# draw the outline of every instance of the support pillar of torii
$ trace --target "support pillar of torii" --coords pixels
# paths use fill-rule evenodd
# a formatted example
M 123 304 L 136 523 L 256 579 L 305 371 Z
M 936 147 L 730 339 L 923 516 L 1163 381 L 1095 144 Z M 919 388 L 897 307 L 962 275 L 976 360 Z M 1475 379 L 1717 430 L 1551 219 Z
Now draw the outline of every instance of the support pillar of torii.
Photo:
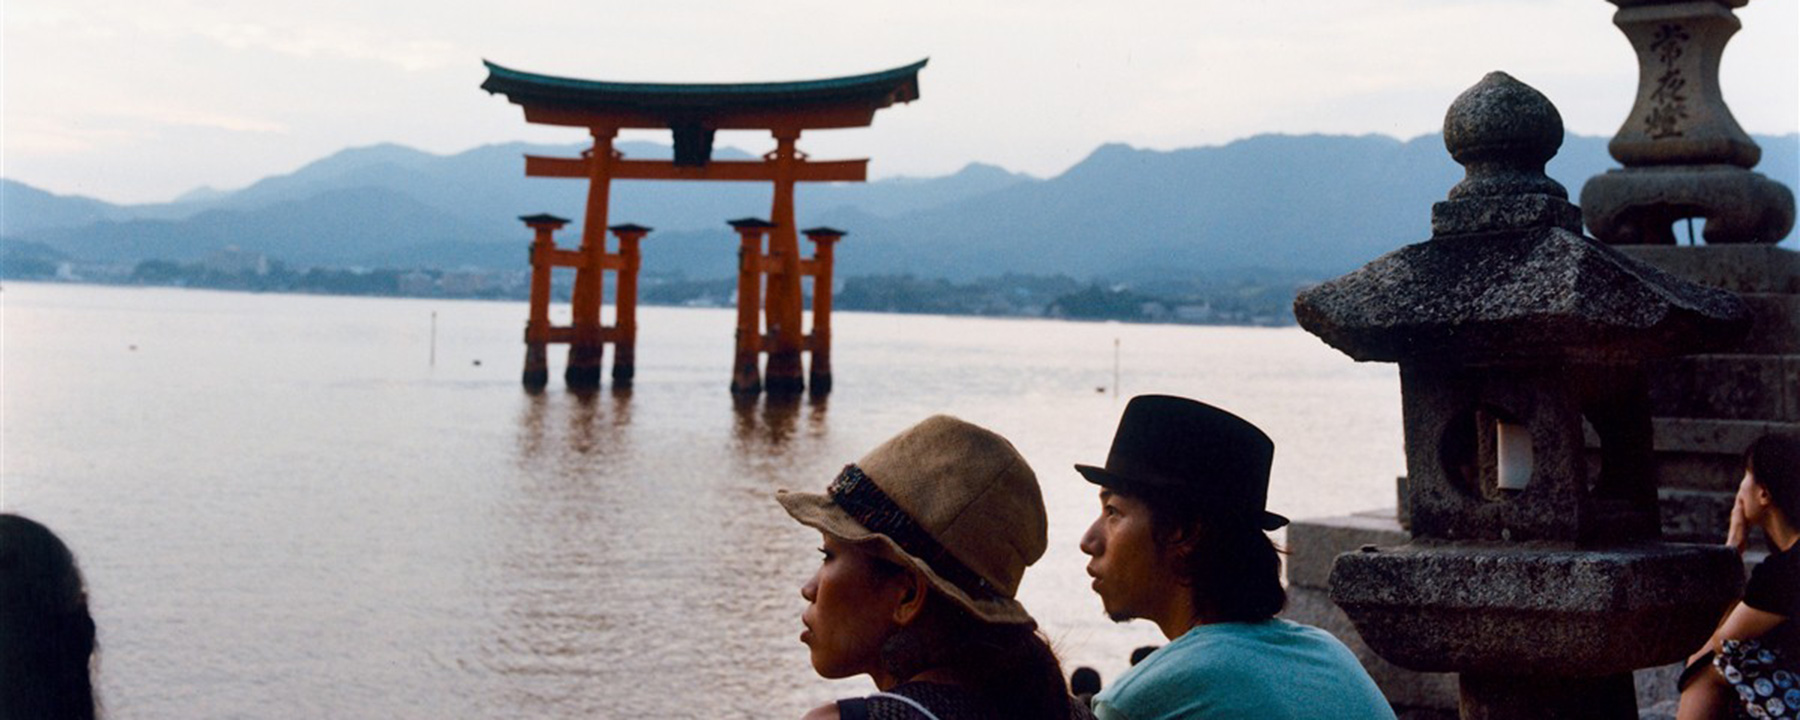
M 599 386 L 605 344 L 614 345 L 613 379 L 616 388 L 631 385 L 635 361 L 637 275 L 641 265 L 640 241 L 652 228 L 629 224 L 610 227 L 619 240 L 619 252 L 608 252 L 603 232 L 596 243 L 584 241 L 578 250 L 558 249 L 553 234 L 570 221 L 545 213 L 519 218 L 535 231 L 530 250 L 531 273 L 528 320 L 525 335 L 527 349 L 522 382 L 528 389 L 541 389 L 548 384 L 547 344 L 558 343 L 570 344 L 570 362 L 565 372 L 565 382 L 570 388 L 589 389 Z M 569 267 L 576 270 L 575 285 L 571 300 L 571 325 L 552 326 L 549 316 L 553 268 Z M 599 300 L 605 271 L 615 271 L 619 283 L 615 295 L 615 323 L 611 326 L 602 325 Z

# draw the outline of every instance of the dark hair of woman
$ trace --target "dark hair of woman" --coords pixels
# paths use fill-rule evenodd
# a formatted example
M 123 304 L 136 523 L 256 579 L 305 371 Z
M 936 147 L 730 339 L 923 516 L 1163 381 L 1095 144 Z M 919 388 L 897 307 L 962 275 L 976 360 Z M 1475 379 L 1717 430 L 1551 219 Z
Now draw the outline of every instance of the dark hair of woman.
M 95 628 L 88 610 L 84 586 L 71 552 L 53 533 L 37 522 L 12 514 L 0 514 L 0 720 L 51 719 L 91 720 L 97 715 L 89 666 L 95 649 Z
M 1160 545 L 1168 546 L 1179 541 L 1189 544 L 1184 575 L 1187 585 L 1191 588 L 1199 618 L 1206 622 L 1256 622 L 1270 619 L 1283 609 L 1287 598 L 1281 583 L 1279 551 L 1253 518 L 1227 519 L 1204 517 L 1198 505 L 1177 499 L 1146 494 L 1141 497 L 1151 509 L 1152 534 Z
M 1009 716 L 1023 719 L 1066 720 L 1073 715 L 1072 699 L 1060 663 L 1046 639 L 1032 624 L 1001 624 L 984 622 L 937 592 L 930 592 L 918 620 L 892 634 L 881 647 L 881 660 L 887 671 L 896 677 L 909 678 L 929 669 L 944 669 L 983 696 L 991 707 L 1006 711 Z M 883 572 L 905 572 L 901 567 L 882 560 Z
M 1745 454 L 1745 464 L 1757 483 L 1768 491 L 1773 502 L 1787 518 L 1800 522 L 1800 436 L 1769 434 L 1761 437 L 1750 446 Z

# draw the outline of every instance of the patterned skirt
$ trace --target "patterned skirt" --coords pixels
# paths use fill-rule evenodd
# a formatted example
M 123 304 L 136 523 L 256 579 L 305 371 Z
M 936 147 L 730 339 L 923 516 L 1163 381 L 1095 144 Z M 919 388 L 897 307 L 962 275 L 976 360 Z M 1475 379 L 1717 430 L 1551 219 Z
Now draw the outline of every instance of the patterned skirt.
M 1796 667 L 1796 658 L 1784 648 L 1767 646 L 1756 640 L 1728 640 L 1723 641 L 1721 651 L 1713 658 L 1713 663 L 1742 701 L 1737 714 L 1741 718 L 1800 718 L 1800 667 Z

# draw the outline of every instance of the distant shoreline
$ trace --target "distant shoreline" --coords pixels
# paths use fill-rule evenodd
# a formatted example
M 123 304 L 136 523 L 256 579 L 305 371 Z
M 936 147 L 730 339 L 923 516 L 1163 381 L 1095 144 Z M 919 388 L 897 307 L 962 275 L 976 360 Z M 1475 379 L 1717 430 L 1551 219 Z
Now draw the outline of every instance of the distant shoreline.
M 1064 276 L 1049 278 L 1014 276 L 960 284 L 940 279 L 920 279 L 909 276 L 866 276 L 844 279 L 844 288 L 834 294 L 834 309 L 839 312 L 1028 319 L 1083 322 L 1111 322 L 1135 324 L 1252 327 L 1290 327 L 1296 325 L 1291 313 L 1292 292 L 1278 308 L 1266 307 L 1255 313 L 1239 308 L 1215 308 L 1203 301 L 1191 302 L 1137 293 L 1129 289 L 1079 282 Z M 497 288 L 468 292 L 427 291 L 411 292 L 385 286 L 378 279 L 420 272 L 317 270 L 307 272 L 324 281 L 317 285 L 253 285 L 238 277 L 224 282 L 149 281 L 130 278 L 56 277 L 0 277 L 0 292 L 11 283 L 154 288 L 306 296 L 337 296 L 428 300 L 528 302 L 524 288 Z M 735 279 L 650 283 L 638 301 L 645 306 L 725 309 L 733 307 Z M 1022 297 L 1016 283 L 1046 283 L 1070 290 L 1036 303 L 994 304 L 994 296 Z M 375 279 L 364 285 L 342 282 L 345 277 Z M 559 288 L 555 302 L 567 303 L 567 288 Z M 703 291 L 723 290 L 718 294 L 682 295 L 697 288 Z M 676 286 L 676 292 L 657 291 L 657 287 Z

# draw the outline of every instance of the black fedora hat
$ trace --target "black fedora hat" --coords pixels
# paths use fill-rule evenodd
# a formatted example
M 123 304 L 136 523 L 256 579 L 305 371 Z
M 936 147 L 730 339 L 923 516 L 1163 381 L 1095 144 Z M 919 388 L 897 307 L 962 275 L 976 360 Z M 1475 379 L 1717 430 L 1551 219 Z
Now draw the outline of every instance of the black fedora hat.
M 1275 530 L 1287 524 L 1289 519 L 1265 510 L 1274 443 L 1258 427 L 1227 411 L 1191 399 L 1162 395 L 1134 396 L 1123 412 L 1104 468 L 1078 464 L 1074 467 L 1089 481 L 1111 489 L 1170 497 L 1195 503 L 1205 518 L 1254 520 L 1263 530 Z

